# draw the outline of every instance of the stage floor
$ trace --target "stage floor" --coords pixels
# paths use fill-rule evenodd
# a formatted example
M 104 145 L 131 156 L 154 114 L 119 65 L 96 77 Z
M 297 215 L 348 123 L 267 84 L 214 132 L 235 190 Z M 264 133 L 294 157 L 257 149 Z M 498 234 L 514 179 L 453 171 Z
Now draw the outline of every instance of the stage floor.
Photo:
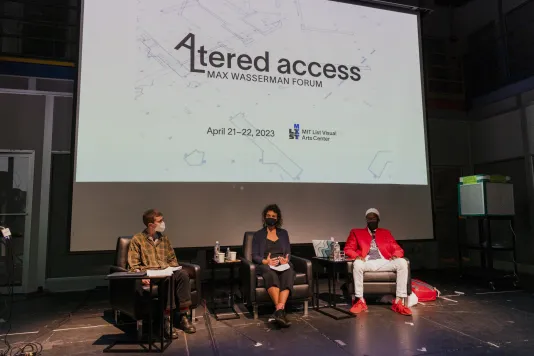
M 356 318 L 336 321 L 311 310 L 307 319 L 298 310 L 288 315 L 293 324 L 291 328 L 282 330 L 268 322 L 268 312 L 255 322 L 249 313 L 240 305 L 241 319 L 219 322 L 210 317 L 214 345 L 206 324 L 203 307 L 197 310 L 197 333 L 192 335 L 181 334 L 164 354 L 173 355 L 233 355 L 237 354 L 260 355 L 437 355 L 534 355 L 534 298 L 532 294 L 516 290 L 495 292 L 465 283 L 438 282 L 425 278 L 441 290 L 443 297 L 435 302 L 420 304 L 413 308 L 414 317 L 407 317 L 392 313 L 387 305 L 378 304 L 370 305 L 369 310 Z M 39 341 L 44 347 L 43 355 L 97 355 L 116 338 L 124 338 L 124 330 L 135 330 L 134 324 L 116 327 L 112 322 L 107 301 L 107 289 L 75 293 L 50 294 L 38 296 L 15 297 L 11 328 L 7 339 L 14 347 L 26 342 Z M 6 323 L 2 325 L 2 334 L 6 333 Z M 456 291 L 466 293 L 457 296 Z

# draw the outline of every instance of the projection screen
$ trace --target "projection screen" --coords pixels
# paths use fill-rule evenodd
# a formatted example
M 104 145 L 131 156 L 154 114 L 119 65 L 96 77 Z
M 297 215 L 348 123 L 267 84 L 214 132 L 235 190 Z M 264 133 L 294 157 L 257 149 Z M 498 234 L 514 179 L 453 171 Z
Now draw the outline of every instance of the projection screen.
M 266 204 L 277 203 L 283 211 L 284 223 L 294 244 L 332 237 L 343 241 L 351 228 L 364 226 L 364 211 L 372 206 L 381 210 L 382 224 L 399 240 L 433 238 L 433 230 L 421 75 L 419 15 L 324 0 L 277 1 L 273 0 L 197 0 L 92 0 L 83 2 L 80 66 L 79 70 L 70 251 L 113 250 L 117 236 L 132 234 L 143 229 L 141 217 L 144 210 L 155 207 L 164 213 L 169 237 L 175 247 L 212 246 L 217 239 L 223 245 L 240 245 L 244 231 L 261 229 L 261 211 Z

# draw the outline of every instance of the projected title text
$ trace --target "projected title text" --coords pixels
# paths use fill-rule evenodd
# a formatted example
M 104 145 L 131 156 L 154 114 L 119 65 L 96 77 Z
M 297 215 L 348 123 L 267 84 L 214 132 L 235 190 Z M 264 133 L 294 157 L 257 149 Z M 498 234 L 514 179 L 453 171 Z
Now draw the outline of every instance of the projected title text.
M 294 74 L 301 77 L 308 76 L 309 79 L 293 78 L 290 83 L 290 78 L 267 75 L 271 72 L 270 53 L 265 51 L 264 55 L 252 57 L 246 54 L 224 53 L 217 51 L 208 52 L 203 45 L 196 49 L 194 34 L 188 33 L 179 43 L 175 48 L 177 50 L 184 48 L 188 49 L 190 53 L 190 72 L 197 73 L 207 73 L 210 78 L 239 80 L 281 84 L 292 84 L 302 86 L 322 87 L 322 83 L 321 78 L 360 81 L 361 79 L 360 68 L 356 66 L 325 64 L 314 62 L 307 63 L 301 60 L 292 61 L 285 58 L 281 58 L 277 61 L 277 65 L 276 69 L 279 74 L 290 75 Z M 222 71 L 212 71 L 205 69 L 209 67 L 219 69 L 239 69 L 243 71 L 255 70 L 257 72 L 266 74 L 235 73 L 231 73 Z M 198 53 L 199 61 L 201 67 L 196 67 L 195 58 Z

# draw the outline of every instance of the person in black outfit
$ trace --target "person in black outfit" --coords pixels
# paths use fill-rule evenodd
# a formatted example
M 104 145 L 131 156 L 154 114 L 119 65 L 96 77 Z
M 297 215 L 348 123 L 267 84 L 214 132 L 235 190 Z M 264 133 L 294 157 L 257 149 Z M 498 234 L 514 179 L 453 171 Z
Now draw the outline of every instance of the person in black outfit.
M 283 327 L 287 327 L 291 325 L 287 319 L 285 311 L 285 305 L 293 288 L 295 275 L 293 267 L 290 261 L 291 250 L 288 232 L 281 228 L 283 222 L 280 208 L 276 204 L 266 206 L 262 214 L 263 228 L 254 234 L 252 244 L 252 256 L 253 262 L 257 264 L 256 270 L 258 275 L 262 275 L 267 290 L 276 308 L 276 310 L 273 316 L 277 323 Z M 282 271 L 277 271 L 271 268 L 284 265 L 288 265 L 288 268 Z

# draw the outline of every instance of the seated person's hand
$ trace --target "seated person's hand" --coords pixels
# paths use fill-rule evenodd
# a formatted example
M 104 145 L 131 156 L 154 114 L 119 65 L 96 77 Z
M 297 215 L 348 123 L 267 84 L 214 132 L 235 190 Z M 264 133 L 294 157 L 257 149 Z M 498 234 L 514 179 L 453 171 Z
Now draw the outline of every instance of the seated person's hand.
M 360 260 L 364 261 L 364 258 L 362 256 L 358 256 L 354 259 L 356 260 Z
M 277 258 L 271 259 L 271 255 L 270 252 L 265 260 L 263 260 L 264 265 L 265 264 L 271 266 L 277 266 L 279 263 L 279 259 Z
M 143 285 L 150 285 L 150 279 L 143 279 L 141 280 L 142 284 Z M 139 269 L 135 269 L 134 272 L 141 272 L 141 270 Z
M 280 257 L 279 259 L 279 263 L 282 265 L 287 264 L 289 261 L 289 255 L 286 255 L 285 259 L 284 257 Z

